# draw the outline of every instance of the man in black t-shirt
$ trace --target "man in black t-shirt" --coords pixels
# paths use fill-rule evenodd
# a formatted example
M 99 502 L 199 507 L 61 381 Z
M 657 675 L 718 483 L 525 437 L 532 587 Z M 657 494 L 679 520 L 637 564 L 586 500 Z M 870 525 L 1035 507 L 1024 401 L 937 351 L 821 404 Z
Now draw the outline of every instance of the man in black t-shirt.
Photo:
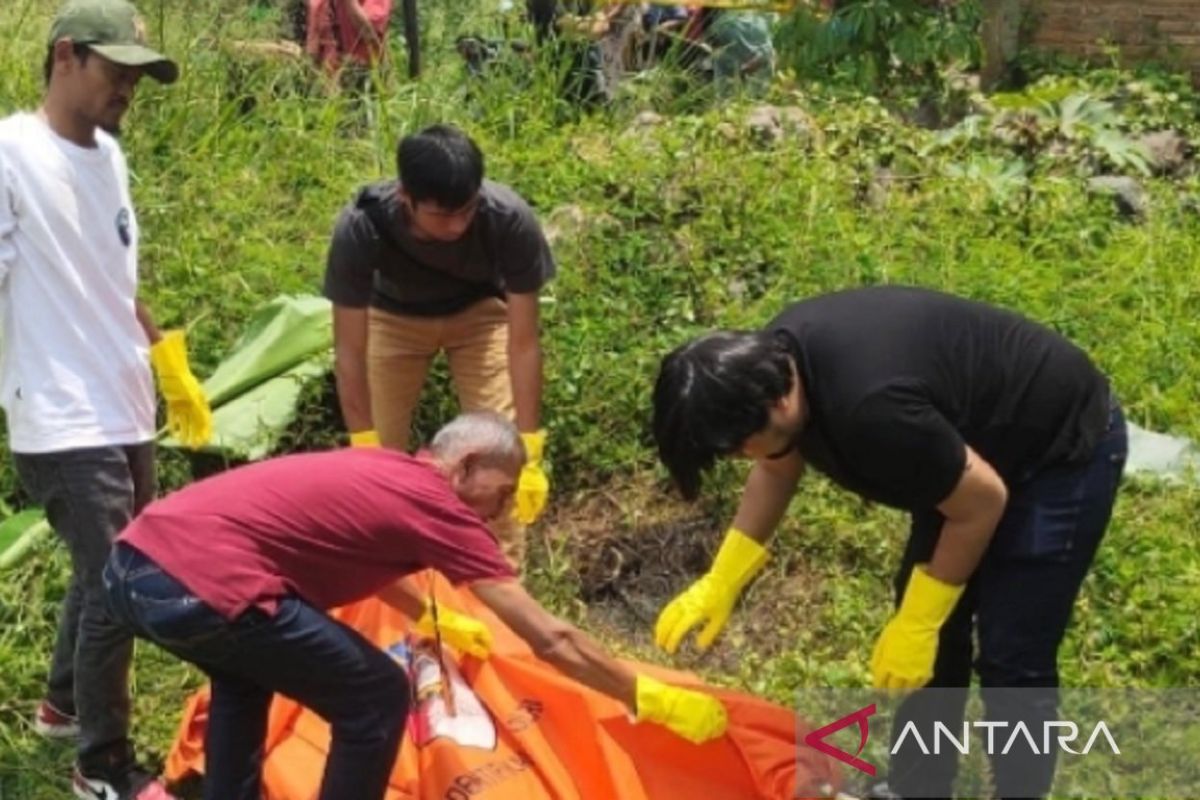
M 533 522 L 545 506 L 549 485 L 541 464 L 545 435 L 540 425 L 542 373 L 538 302 L 541 289 L 554 276 L 555 266 L 548 244 L 530 207 L 510 188 L 484 179 L 484 157 L 473 140 L 453 126 L 435 125 L 401 139 L 397 153 L 399 179 L 367 184 L 338 216 L 328 256 L 323 292 L 333 303 L 336 378 L 340 404 L 352 445 L 408 449 L 411 419 L 433 358 L 444 351 L 463 411 L 493 411 L 512 419 L 520 430 L 529 458 L 515 497 L 517 524 L 497 528 L 506 555 L 519 567 L 524 552 L 524 525 Z
M 870 667 L 875 686 L 897 693 L 929 687 L 967 687 L 972 676 L 973 624 L 978 636 L 977 668 L 983 687 L 1057 687 L 1057 652 L 1083 579 L 1107 527 L 1127 450 L 1124 420 L 1106 379 L 1079 348 L 1054 332 L 1009 311 L 931 291 L 899 286 L 842 291 L 795 303 L 759 332 L 715 332 L 680 347 L 664 358 L 654 392 L 654 432 L 660 456 L 687 499 L 697 496 L 702 472 L 721 456 L 743 456 L 754 461 L 737 513 L 709 572 L 664 608 L 654 631 L 658 644 L 672 653 L 693 626 L 706 623 L 697 643 L 706 648 L 724 626 L 738 594 L 768 559 L 764 545 L 782 518 L 807 463 L 855 494 L 912 513 L 912 529 L 896 582 L 898 609 L 877 640 Z M 956 766 L 952 757 L 922 760 L 903 748 L 892 758 L 891 787 L 904 796 L 949 796 Z M 1015 752 L 1005 764 L 995 763 L 998 796 L 1036 796 L 1049 790 L 1054 758 L 1030 760 Z M 1052 691 L 1029 709 L 988 708 L 990 713 L 1054 719 L 1056 698 Z M 917 694 L 900 711 L 915 715 Z

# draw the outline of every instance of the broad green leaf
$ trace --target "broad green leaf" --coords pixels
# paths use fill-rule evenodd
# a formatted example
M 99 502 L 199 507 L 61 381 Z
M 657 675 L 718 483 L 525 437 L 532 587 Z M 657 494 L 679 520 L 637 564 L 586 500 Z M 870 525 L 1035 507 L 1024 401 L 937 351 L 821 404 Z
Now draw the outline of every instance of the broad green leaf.
M 323 377 L 330 370 L 330 358 L 326 353 L 321 353 L 262 383 L 216 409 L 213 416 L 213 439 L 205 449 L 209 451 L 217 451 L 238 459 L 256 460 L 266 457 L 273 449 L 279 437 L 295 418 L 299 398 L 306 383 Z
M 964 163 L 947 165 L 945 171 L 948 176 L 983 185 L 994 198 L 1001 201 L 1008 200 L 1018 190 L 1024 188 L 1028 181 L 1026 164 L 1019 160 L 1009 160 L 987 156 L 976 156 Z
M 254 460 L 266 456 L 295 417 L 298 401 L 305 383 L 324 376 L 330 368 L 330 351 L 332 344 L 331 307 L 328 301 L 317 296 L 277 297 L 251 318 L 246 330 L 204 385 L 213 407 L 213 438 L 203 450 L 221 453 L 229 457 Z M 164 446 L 179 448 L 179 443 L 170 436 L 160 440 Z
M 1092 141 L 1093 145 L 1118 169 L 1132 169 L 1144 176 L 1149 176 L 1151 172 L 1149 160 L 1149 154 L 1144 146 L 1139 142 L 1133 140 L 1118 131 L 1107 129 L 1097 132 Z
M 249 320 L 245 331 L 232 348 L 230 355 L 225 358 L 204 385 L 212 406 L 217 407 L 262 382 L 282 373 L 318 353 L 327 352 L 332 345 L 331 303 L 323 298 L 312 296 L 285 297 L 275 298 Z
M 50 534 L 51 529 L 40 508 L 30 508 L 22 511 L 10 517 L 0 524 L 0 572 L 19 565 L 33 550 L 36 545 Z
M 1061 135 L 1068 138 L 1088 138 L 1095 130 L 1118 127 L 1122 121 L 1111 104 L 1084 93 L 1077 93 L 1067 97 L 1059 103 L 1042 102 L 1038 109 L 1039 116 L 1047 123 L 1057 128 Z

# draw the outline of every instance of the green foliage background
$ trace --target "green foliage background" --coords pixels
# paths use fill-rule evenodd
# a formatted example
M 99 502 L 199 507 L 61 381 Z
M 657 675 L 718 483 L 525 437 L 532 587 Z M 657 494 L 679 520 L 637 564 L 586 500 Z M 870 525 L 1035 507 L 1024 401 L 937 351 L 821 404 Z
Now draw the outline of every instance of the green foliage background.
M 144 294 L 162 323 L 187 326 L 196 371 L 211 372 L 253 308 L 279 293 L 318 292 L 331 220 L 359 183 L 392 173 L 396 137 L 434 121 L 454 121 L 476 137 L 488 157 L 488 174 L 515 187 L 561 235 L 555 247 L 561 270 L 543 305 L 548 364 L 546 406 L 557 514 L 531 568 L 530 583 L 557 610 L 588 624 L 569 557 L 571 510 L 604 490 L 625 506 L 612 523 L 615 533 L 636 536 L 641 512 L 668 491 L 651 451 L 647 428 L 649 389 L 661 354 L 693 334 L 716 326 L 757 327 L 789 301 L 824 290 L 884 282 L 920 284 L 1010 306 L 1052 325 L 1086 348 L 1111 376 L 1132 421 L 1200 438 L 1196 387 L 1200 372 L 1200 185 L 1194 173 L 1146 180 L 1152 211 L 1141 225 L 1121 221 L 1109 200 L 1085 192 L 1087 176 L 1114 168 L 1086 135 L 1029 163 L 992 130 L 1002 110 L 979 104 L 980 126 L 956 138 L 916 129 L 904 120 L 916 99 L 899 87 L 880 99 L 848 86 L 781 79 L 768 99 L 804 109 L 806 133 L 768 147 L 744 129 L 748 98 L 718 104 L 668 71 L 633 80 L 610 108 L 585 115 L 558 96 L 562 68 L 543 60 L 496 70 L 490 82 L 468 82 L 451 48 L 454 34 L 502 30 L 490 6 L 451 0 L 425 8 L 426 76 L 415 84 L 385 75 L 365 98 L 325 92 L 309 67 L 232 55 L 234 39 L 276 35 L 278 11 L 237 0 L 204 0 L 183 4 L 142 0 L 153 39 L 183 63 L 183 79 L 170 89 L 143 82 L 124 134 L 143 237 Z M 810 477 L 783 527 L 770 574 L 747 600 L 784 585 L 797 592 L 797 612 L 771 633 L 787 645 L 768 654 L 744 642 L 742 625 L 773 623 L 743 618 L 732 626 L 721 659 L 692 663 L 709 677 L 787 702 L 798 685 L 861 685 L 872 640 L 889 612 L 891 572 L 906 530 L 902 516 L 855 500 Z M 1189 685 L 1200 679 L 1200 562 L 1193 543 L 1200 503 L 1198 490 L 1137 484 L 1126 489 L 1063 653 L 1063 679 L 1074 685 Z M 27 720 L 39 693 L 68 569 L 60 548 L 50 544 L 0 585 L 0 798 L 62 797 L 71 753 L 34 737 Z M 1200 140 L 1196 96 L 1169 76 L 1142 79 L 1108 69 L 1071 79 L 1070 88 L 1114 100 L 1114 125 L 1124 134 L 1171 125 Z M 17 0 L 0 6 L 0 114 L 36 106 L 51 3 Z M 150 647 L 140 647 L 134 687 L 137 741 L 152 754 L 166 751 L 183 697 L 199 676 Z M 338 434 L 326 387 L 316 387 L 292 446 L 329 445 Z M 715 474 L 704 509 L 716 538 L 735 500 L 743 467 L 724 464 Z M 453 409 L 443 376 L 420 420 L 427 431 Z M 655 659 L 644 629 L 608 641 L 630 655 Z M 165 456 L 163 486 L 171 489 L 189 478 L 183 459 Z M 23 502 L 6 459 L 0 478 L 0 496 L 12 507 Z M 649 109 L 665 115 L 660 125 L 635 126 L 635 115 Z M 890 172 L 884 192 L 872 193 L 882 167 Z

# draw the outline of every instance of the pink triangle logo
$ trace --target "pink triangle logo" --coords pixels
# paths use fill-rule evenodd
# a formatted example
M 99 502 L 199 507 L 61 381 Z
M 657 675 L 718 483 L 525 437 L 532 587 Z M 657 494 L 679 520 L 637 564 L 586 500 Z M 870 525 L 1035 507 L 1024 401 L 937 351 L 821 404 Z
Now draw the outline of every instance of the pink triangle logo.
M 815 749 L 863 772 L 872 777 L 876 776 L 876 767 L 858 757 L 863 752 L 869 736 L 869 727 L 868 718 L 876 713 L 876 705 L 873 703 L 804 736 L 804 743 Z M 824 741 L 830 735 L 857 722 L 860 735 L 860 743 L 857 751 L 852 755 Z

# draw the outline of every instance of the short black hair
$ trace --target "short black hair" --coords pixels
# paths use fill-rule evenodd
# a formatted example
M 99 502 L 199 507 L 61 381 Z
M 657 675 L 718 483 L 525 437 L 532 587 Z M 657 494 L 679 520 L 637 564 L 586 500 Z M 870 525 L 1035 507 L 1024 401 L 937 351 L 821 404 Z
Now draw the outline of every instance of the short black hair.
M 451 125 L 436 124 L 404 137 L 399 143 L 397 150 L 398 175 L 403 189 L 414 203 L 432 201 L 441 208 L 451 210 L 461 208 L 474 198 L 482 185 L 484 170 L 484 161 L 482 153 L 474 141 L 461 130 Z
M 782 336 L 774 332 L 715 331 L 679 347 L 663 358 L 654 390 L 653 433 L 659 455 L 686 500 L 694 500 L 699 494 L 702 472 L 712 466 L 717 457 L 736 453 L 750 436 L 767 427 L 771 407 L 792 389 L 793 378 L 790 347 Z
M 44 85 L 49 86 L 53 68 L 55 43 L 52 43 L 48 46 L 43 68 Z M 74 55 L 81 64 L 86 63 L 91 51 L 89 47 L 86 43 L 75 42 L 72 46 L 72 51 Z

